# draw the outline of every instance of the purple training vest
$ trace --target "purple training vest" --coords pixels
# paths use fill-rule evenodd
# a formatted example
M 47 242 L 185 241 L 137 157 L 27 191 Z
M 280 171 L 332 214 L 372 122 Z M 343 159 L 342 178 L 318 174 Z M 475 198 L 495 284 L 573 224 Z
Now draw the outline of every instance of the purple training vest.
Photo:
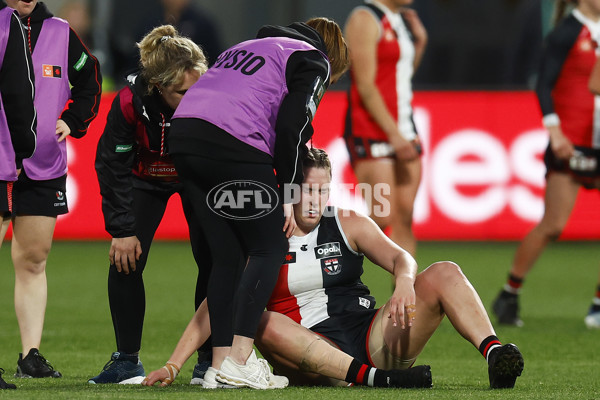
M 0 93 L 0 181 L 17 181 L 17 176 L 14 150 L 10 133 L 4 108 L 3 100 Z M 10 22 L 14 11 L 12 8 L 6 7 L 0 10 L 0 71 L 3 63 L 9 35 L 10 31 Z
M 24 160 L 23 164 L 28 177 L 34 180 L 47 180 L 57 178 L 67 173 L 66 139 L 58 144 L 56 130 L 56 123 L 71 96 L 68 77 L 68 52 L 70 28 L 67 22 L 61 19 L 53 17 L 44 21 L 39 37 L 32 55 L 33 63 L 35 70 L 35 82 L 36 88 L 34 104 L 37 110 L 37 147 L 34 156 Z
M 238 139 L 272 156 L 274 155 L 275 133 L 274 127 L 282 100 L 288 93 L 285 73 L 288 59 L 294 52 L 318 50 L 304 41 L 283 37 L 270 37 L 246 41 L 232 47 L 221 54 L 214 64 L 186 93 L 172 118 L 198 118 L 216 125 Z

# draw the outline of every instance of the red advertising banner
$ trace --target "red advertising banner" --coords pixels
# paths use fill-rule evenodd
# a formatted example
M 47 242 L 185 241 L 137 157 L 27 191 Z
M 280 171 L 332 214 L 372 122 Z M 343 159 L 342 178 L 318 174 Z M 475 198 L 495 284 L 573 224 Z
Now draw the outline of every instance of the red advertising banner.
M 543 210 L 544 167 L 542 155 L 547 143 L 547 134 L 540 123 L 542 118 L 533 92 L 417 92 L 414 99 L 415 121 L 424 147 L 422 184 L 415 205 L 415 234 L 419 240 L 519 240 L 541 217 Z M 113 95 L 103 96 L 99 117 L 93 122 L 87 135 L 81 139 L 68 139 L 69 169 L 67 193 L 70 213 L 58 218 L 55 237 L 62 239 L 88 239 L 109 238 L 104 229 L 99 190 L 94 169 L 96 144 L 103 129 Z M 332 160 L 334 174 L 331 202 L 337 205 L 366 211 L 362 197 L 354 189 L 356 184 L 342 137 L 346 99 L 343 92 L 330 92 L 324 96 L 314 121 L 315 132 L 313 145 L 327 150 Z M 581 190 L 575 209 L 562 237 L 566 239 L 600 239 L 600 195 L 598 191 Z M 173 196 L 156 237 L 162 239 L 187 239 L 187 228 L 178 197 Z

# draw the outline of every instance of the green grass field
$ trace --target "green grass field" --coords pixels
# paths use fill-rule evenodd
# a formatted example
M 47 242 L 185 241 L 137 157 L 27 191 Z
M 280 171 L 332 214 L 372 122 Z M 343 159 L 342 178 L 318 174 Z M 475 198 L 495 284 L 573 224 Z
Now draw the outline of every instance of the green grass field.
M 594 292 L 600 257 L 600 247 L 594 242 L 559 242 L 548 248 L 529 277 L 522 298 L 523 328 L 495 327 L 501 341 L 517 343 L 525 357 L 525 369 L 514 390 L 492 391 L 488 389 L 487 366 L 477 350 L 458 335 L 445 320 L 416 363 L 432 365 L 434 388 L 429 390 L 412 390 L 355 388 L 290 388 L 274 391 L 253 391 L 248 389 L 231 391 L 207 391 L 188 385 L 194 361 L 188 361 L 176 382 L 168 388 L 114 385 L 88 385 L 87 379 L 97 374 L 116 348 L 107 299 L 107 274 L 108 242 L 56 242 L 47 267 L 49 290 L 47 313 L 41 351 L 63 375 L 62 379 L 19 380 L 12 377 L 21 346 L 13 305 L 13 272 L 8 242 L 0 251 L 0 366 L 6 370 L 5 379 L 18 385 L 17 391 L 0 390 L 0 398 L 31 399 L 35 398 L 54 399 L 118 398 L 135 399 L 279 399 L 332 398 L 342 396 L 348 399 L 600 399 L 600 331 L 588 331 L 582 322 Z M 193 312 L 193 294 L 195 282 L 195 268 L 188 244 L 177 242 L 156 242 L 145 272 L 147 310 L 141 357 L 147 372 L 163 366 Z M 425 242 L 419 244 L 418 262 L 422 269 L 436 260 L 451 260 L 460 264 L 488 308 L 505 279 L 516 243 Z M 370 264 L 365 266 L 367 283 L 380 304 L 386 301 L 390 291 L 390 279 L 379 269 Z

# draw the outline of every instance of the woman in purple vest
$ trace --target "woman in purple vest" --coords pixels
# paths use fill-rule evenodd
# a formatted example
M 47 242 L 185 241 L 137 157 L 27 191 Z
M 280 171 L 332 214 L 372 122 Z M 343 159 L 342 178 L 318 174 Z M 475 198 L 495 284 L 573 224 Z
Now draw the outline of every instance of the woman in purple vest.
M 346 71 L 350 59 L 339 26 L 327 18 L 314 18 L 305 23 L 294 23 L 286 27 L 266 26 L 260 29 L 256 39 L 240 43 L 223 52 L 212 66 L 185 95 L 173 117 L 169 143 L 170 151 L 187 194 L 191 197 L 210 246 L 213 263 L 207 295 L 211 319 L 213 354 L 213 366 L 218 372 L 217 378 L 223 383 L 266 390 L 274 380 L 252 349 L 259 320 L 276 282 L 279 268 L 288 248 L 286 237 L 296 228 L 292 212 L 292 196 L 283 196 L 292 192 L 289 188 L 301 183 L 303 178 L 301 162 L 307 150 L 306 144 L 313 134 L 311 122 L 319 102 L 326 89 Z M 287 383 L 277 379 L 277 386 L 284 387 Z
M 2 222 L 0 236 L 0 247 L 9 225 L 12 209 L 12 190 L 14 181 L 16 181 L 24 159 L 32 156 L 35 150 L 36 142 L 36 115 L 33 102 L 34 96 L 34 78 L 31 57 L 27 49 L 25 37 L 19 20 L 13 9 L 7 7 L 4 1 L 0 0 L 0 212 L 2 216 Z M 0 389 L 15 389 L 16 385 L 5 382 L 1 376 L 4 370 L 0 368 Z
M 23 169 L 14 187 L 12 258 L 15 270 L 15 308 L 21 334 L 22 352 L 19 356 L 16 377 L 61 377 L 60 373 L 53 368 L 39 352 L 43 328 L 47 296 L 46 263 L 51 246 L 54 229 L 58 215 L 67 213 L 66 182 L 67 167 L 66 140 L 68 135 L 78 138 L 84 136 L 90 123 L 96 117 L 100 101 L 101 79 L 98 62 L 65 21 L 54 17 L 43 3 L 33 0 L 7 0 L 8 5 L 16 9 L 26 30 L 27 44 L 32 55 L 35 77 L 35 104 L 37 111 L 37 147 L 34 156 L 23 161 Z

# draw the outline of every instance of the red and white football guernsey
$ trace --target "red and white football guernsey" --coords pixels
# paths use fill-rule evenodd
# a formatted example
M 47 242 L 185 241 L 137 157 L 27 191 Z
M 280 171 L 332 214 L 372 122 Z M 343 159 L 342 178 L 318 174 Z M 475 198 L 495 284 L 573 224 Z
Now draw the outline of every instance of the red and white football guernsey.
M 555 125 L 560 121 L 560 125 L 563 132 L 575 145 L 590 148 L 600 148 L 600 96 L 595 96 L 588 90 L 588 83 L 592 69 L 597 59 L 598 45 L 600 38 L 600 24 L 589 20 L 579 10 L 574 10 L 571 14 L 561 21 L 546 39 L 537 83 L 536 91 L 546 126 Z
M 282 266 L 275 289 L 267 306 L 268 310 L 284 314 L 308 329 L 330 318 L 343 317 L 354 311 L 375 308 L 375 300 L 370 294 L 369 290 L 362 282 L 360 278 L 363 272 L 363 255 L 352 250 L 341 228 L 336 207 L 327 207 L 319 225 L 307 235 L 302 237 L 293 236 L 289 240 L 289 251 L 286 257 L 288 262 Z
M 399 130 L 406 140 L 414 140 L 417 135 L 412 116 L 412 85 L 413 67 L 415 52 L 412 36 L 400 14 L 394 13 L 383 5 L 375 1 L 370 1 L 354 10 L 368 10 L 378 22 L 380 27 L 380 34 L 377 46 L 377 60 L 376 85 L 389 111 L 397 122 Z M 381 141 L 387 141 L 387 135 L 375 122 L 362 103 L 351 71 L 351 85 L 349 95 L 349 103 L 346 127 L 346 135 Z

